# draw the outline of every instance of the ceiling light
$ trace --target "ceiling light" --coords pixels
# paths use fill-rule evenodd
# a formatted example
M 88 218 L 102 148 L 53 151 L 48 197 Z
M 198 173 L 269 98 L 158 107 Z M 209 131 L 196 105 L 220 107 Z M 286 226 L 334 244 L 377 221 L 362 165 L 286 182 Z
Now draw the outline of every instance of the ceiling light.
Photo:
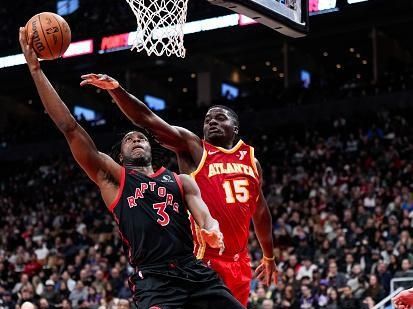
M 266 61 L 265 64 L 266 66 L 270 66 L 271 64 L 271 62 L 270 61 Z
M 355 50 L 354 48 L 350 48 L 349 50 L 352 54 Z
M 188 92 L 188 88 L 184 87 L 182 90 L 183 93 L 187 93 Z
M 192 73 L 191 76 L 192 79 L 195 79 L 196 78 L 196 74 L 194 73 Z
M 168 79 L 168 82 L 172 82 L 173 81 L 173 77 L 168 77 L 167 81 Z
M 341 64 L 336 64 L 336 68 L 339 69 L 343 68 L 342 67 Z
M 256 76 L 255 79 L 255 81 L 259 82 L 260 81 L 260 77 L 258 76 Z
M 246 70 L 246 66 L 244 65 L 242 65 L 241 68 L 241 70 Z
M 365 66 L 368 62 L 367 60 L 363 60 L 362 62 Z
M 323 56 L 326 57 L 329 55 L 327 51 L 325 51 L 324 53 L 323 51 Z
M 279 73 L 279 77 L 282 78 L 284 77 L 284 73 L 280 72 L 282 73 Z
M 275 66 L 273 68 L 272 66 L 272 71 L 275 72 L 279 69 Z

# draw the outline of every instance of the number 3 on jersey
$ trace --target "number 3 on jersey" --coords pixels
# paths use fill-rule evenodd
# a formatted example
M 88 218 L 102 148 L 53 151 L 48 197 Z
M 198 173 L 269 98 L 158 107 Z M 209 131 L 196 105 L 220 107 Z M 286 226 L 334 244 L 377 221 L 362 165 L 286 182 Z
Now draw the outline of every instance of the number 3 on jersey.
M 157 210 L 157 214 L 163 219 L 157 219 L 157 223 L 161 225 L 161 226 L 165 226 L 169 224 L 170 220 L 169 214 L 165 212 L 165 210 L 167 205 L 166 202 L 160 202 L 162 203 L 157 203 L 153 204 L 153 209 Z
M 249 199 L 249 192 L 247 188 L 249 184 L 248 179 L 242 179 L 227 180 L 223 183 L 223 187 L 225 191 L 226 199 L 226 203 L 231 204 L 235 203 L 237 201 L 241 203 L 246 203 Z

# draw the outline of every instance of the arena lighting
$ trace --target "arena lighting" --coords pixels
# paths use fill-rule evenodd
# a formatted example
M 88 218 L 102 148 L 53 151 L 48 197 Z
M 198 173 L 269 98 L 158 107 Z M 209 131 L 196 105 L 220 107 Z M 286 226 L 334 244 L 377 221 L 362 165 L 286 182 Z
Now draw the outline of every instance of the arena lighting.
M 212 30 L 229 27 L 231 26 L 235 26 L 239 24 L 239 14 L 232 14 L 229 15 L 218 17 L 201 20 L 187 23 L 184 26 L 184 34 L 188 34 Z
M 229 27 L 238 25 L 242 25 L 242 20 L 247 20 L 247 17 L 237 14 L 232 14 L 223 16 L 185 23 L 184 34 L 190 34 Z M 102 40 L 99 52 L 100 54 L 124 49 L 131 48 L 136 32 L 130 32 L 106 37 L 102 38 Z M 74 42 L 70 44 L 68 50 L 63 57 L 77 56 L 92 53 L 93 51 L 93 40 L 86 40 L 84 41 Z M 0 57 L 0 69 L 3 68 L 24 64 L 25 60 L 23 54 L 17 54 L 3 57 Z M 71 47 L 74 43 L 76 47 Z M 75 43 L 83 43 L 78 45 Z
M 352 4 L 364 2 L 369 1 L 367 0 L 348 0 L 347 2 L 350 4 Z
M 337 11 L 339 10 L 337 6 L 337 0 L 309 0 L 309 10 L 310 16 L 328 13 L 332 12 Z
M 66 52 L 64 53 L 62 57 L 65 58 L 89 54 L 93 53 L 93 40 L 91 39 L 87 39 L 89 40 L 85 40 L 71 43 L 68 48 Z
M 69 45 L 68 49 L 62 57 L 64 58 L 76 56 L 93 53 L 93 39 L 75 42 L 74 42 Z M 23 54 L 18 54 L 2 57 L 0 57 L 0 69 L 3 68 L 15 66 L 27 63 L 26 62 Z M 41 61 L 43 60 L 39 59 Z
M 16 55 L 12 55 L 0 58 L 0 68 L 10 67 L 13 66 L 20 65 L 26 63 L 25 59 L 23 55 L 24 54 L 18 54 Z
M 252 24 L 257 24 L 258 22 L 253 19 L 241 14 L 239 14 L 239 26 L 244 26 Z

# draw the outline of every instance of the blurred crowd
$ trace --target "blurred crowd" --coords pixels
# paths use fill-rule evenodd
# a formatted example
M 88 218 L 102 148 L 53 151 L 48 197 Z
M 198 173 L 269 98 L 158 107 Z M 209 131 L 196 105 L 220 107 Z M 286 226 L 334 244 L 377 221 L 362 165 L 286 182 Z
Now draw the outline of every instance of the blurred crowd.
M 42 165 L 26 164 L 24 171 L 1 181 L 0 218 L 0 291 L 1 297 L 0 308 L 14 308 L 27 300 L 37 304 L 40 308 L 129 308 L 131 293 L 128 284 L 128 277 L 133 271 L 123 254 L 122 243 L 114 226 L 110 213 L 106 212 L 98 191 L 73 162 L 65 160 Z
M 285 138 L 277 136 L 276 132 L 262 135 L 257 152 L 263 155 L 266 173 L 265 184 L 267 193 L 266 197 L 273 215 L 273 230 L 281 272 L 280 285 L 267 288 L 255 281 L 252 287 L 251 300 L 254 308 L 370 308 L 390 293 L 390 280 L 395 277 L 413 277 L 413 252 L 411 232 L 413 221 L 412 170 L 413 147 L 408 117 L 384 112 L 358 119 L 337 119 L 320 131 L 309 131 Z M 260 251 L 256 240 L 251 236 L 250 249 L 255 261 L 260 258 Z M 413 285 L 411 280 L 407 285 Z
M 390 280 L 395 277 L 413 277 L 413 240 L 411 235 L 413 202 L 412 163 L 413 147 L 409 116 L 382 112 L 357 119 L 339 118 L 316 129 L 259 130 L 243 138 L 256 147 L 256 152 L 264 171 L 264 190 L 273 218 L 275 253 L 280 271 L 278 285 L 264 286 L 254 278 L 252 282 L 249 309 L 371 308 L 390 292 Z M 98 190 L 70 158 L 56 158 L 43 161 L 31 160 L 13 163 L 15 171 L 0 179 L 0 308 L 15 308 L 27 300 L 37 304 L 39 308 L 128 308 L 132 306 L 128 278 L 133 272 L 123 252 L 122 243 L 112 218 L 102 202 Z M 261 258 L 261 252 L 253 231 L 250 237 L 250 251 L 253 269 L 257 266 Z M 176 169 L 176 160 L 172 157 L 167 167 Z

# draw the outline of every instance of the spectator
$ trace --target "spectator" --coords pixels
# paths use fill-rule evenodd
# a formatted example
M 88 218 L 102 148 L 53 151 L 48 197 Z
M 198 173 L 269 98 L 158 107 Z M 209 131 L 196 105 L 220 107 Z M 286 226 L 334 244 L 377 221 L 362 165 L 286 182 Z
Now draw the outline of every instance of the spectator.
M 351 273 L 350 278 L 347 282 L 347 284 L 351 289 L 354 296 L 359 299 L 363 294 L 365 291 L 365 283 L 364 276 L 362 272 L 362 270 L 359 264 L 355 264 L 352 269 Z
M 39 308 L 42 309 L 49 309 L 50 307 L 48 302 L 46 298 L 41 298 L 39 301 Z
M 313 264 L 310 257 L 306 256 L 304 256 L 302 260 L 302 263 L 298 270 L 296 277 L 297 280 L 299 281 L 304 277 L 306 276 L 310 278 L 311 281 L 312 279 L 314 270 L 318 269 L 317 268 L 317 266 Z
M 405 258 L 405 259 L 402 260 L 401 266 L 401 270 L 395 273 L 394 277 L 398 278 L 403 277 L 412 277 L 413 275 L 413 270 L 411 265 L 410 260 Z
M 31 287 L 31 283 L 29 281 L 29 276 L 26 274 L 22 274 L 20 278 L 20 282 L 16 283 L 12 290 L 12 293 L 15 294 L 19 292 L 19 291 L 25 287 Z
M 300 309 L 317 309 L 319 308 L 317 300 L 315 296 L 312 292 L 310 286 L 306 285 L 302 285 L 301 288 L 301 295 L 299 303 L 300 303 Z
M 11 292 L 7 291 L 5 291 L 4 293 L 3 291 L 2 297 L 0 301 L 0 307 L 4 308 L 5 309 L 14 309 L 16 305 L 16 302 L 13 300 Z
M 337 290 L 334 288 L 329 288 L 327 293 L 328 295 L 328 302 L 326 308 L 327 309 L 340 309 L 341 307 L 340 308 L 339 296 Z
M 281 301 L 280 308 L 286 309 L 288 308 L 295 309 L 299 308 L 299 301 L 296 299 L 293 287 L 289 285 L 287 285 L 284 291 L 284 295 L 282 297 Z
M 344 274 L 338 272 L 337 266 L 336 262 L 330 262 L 328 266 L 327 278 L 329 283 L 329 286 L 332 287 L 339 289 L 343 288 L 346 284 L 347 283 L 347 279 Z
M 57 304 L 58 302 L 59 295 L 55 289 L 55 283 L 53 280 L 49 279 L 45 282 L 45 289 L 42 295 L 41 296 L 47 300 L 50 304 Z
M 350 309 L 359 308 L 360 306 L 360 304 L 358 300 L 354 298 L 353 294 L 352 296 L 352 291 L 350 287 L 349 286 L 345 286 L 343 289 L 343 293 L 342 297 L 340 301 L 340 308 L 345 309 Z
M 70 294 L 69 297 L 69 299 L 71 302 L 72 307 L 78 307 L 79 304 L 83 301 L 87 300 L 88 294 L 87 288 L 86 288 L 81 280 L 78 280 L 74 289 Z
M 365 297 L 371 297 L 376 303 L 383 299 L 386 295 L 384 290 L 383 288 L 378 281 L 377 276 L 373 274 L 371 274 L 369 280 L 369 285 L 364 294 Z

